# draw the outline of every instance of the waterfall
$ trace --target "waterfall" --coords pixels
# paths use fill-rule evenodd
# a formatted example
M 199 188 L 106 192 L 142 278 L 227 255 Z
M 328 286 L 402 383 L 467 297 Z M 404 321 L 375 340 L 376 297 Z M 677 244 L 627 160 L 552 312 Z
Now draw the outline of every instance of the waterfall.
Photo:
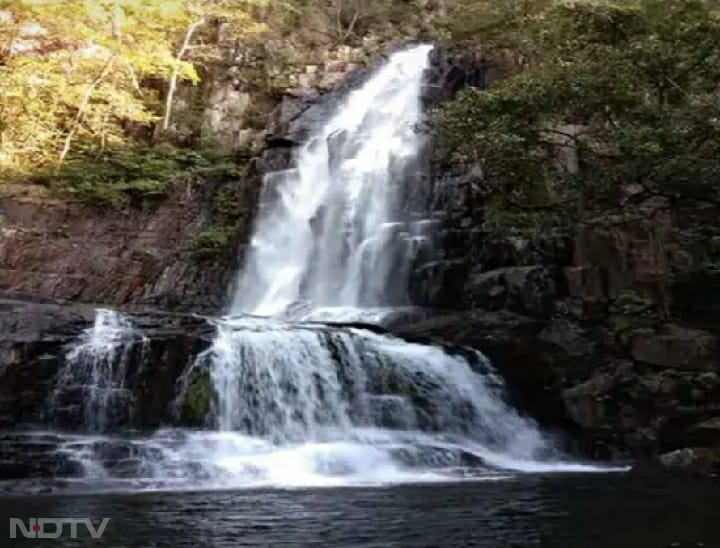
M 107 309 L 97 309 L 93 326 L 84 332 L 65 357 L 65 366 L 60 370 L 50 405 L 58 422 L 62 422 L 63 415 L 72 415 L 68 422 L 77 422 L 77 414 L 86 431 L 103 432 L 112 426 L 118 416 L 127 417 L 133 410 L 133 394 L 125 387 L 127 366 L 133 346 L 138 340 L 145 342 L 141 334 L 135 330 L 130 319 L 117 312 Z
M 432 223 L 423 218 L 425 204 L 413 198 L 423 143 L 415 128 L 421 120 L 421 90 L 431 46 L 420 46 L 395 54 L 339 106 L 336 111 L 297 152 L 295 168 L 266 175 L 263 203 L 244 270 L 240 273 L 231 316 L 220 321 L 213 346 L 196 359 L 193 369 L 204 372 L 215 392 L 207 414 L 218 433 L 204 450 L 195 438 L 176 451 L 210 461 L 227 481 L 251 484 L 313 485 L 448 479 L 488 473 L 494 470 L 588 470 L 584 467 L 561 462 L 559 453 L 531 420 L 521 416 L 505 402 L 503 383 L 482 353 L 469 351 L 452 355 L 441 348 L 410 343 L 366 330 L 319 323 L 317 319 L 345 321 L 383 317 L 378 309 L 407 305 L 407 278 L 416 253 Z
M 296 303 L 308 301 L 315 309 L 329 307 L 362 308 L 406 304 L 407 277 L 413 257 L 423 240 L 421 210 L 412 211 L 412 186 L 423 141 L 415 126 L 421 119 L 421 88 L 432 46 L 422 45 L 393 55 L 363 86 L 351 93 L 333 116 L 299 150 L 295 168 L 266 175 L 265 180 L 266 193 L 275 197 L 263 205 L 252 241 L 246 267 L 240 275 L 232 308 L 232 313 L 249 313 L 262 316 L 277 316 Z
M 503 452 L 519 461 L 554 456 L 554 451 L 531 421 L 522 417 L 504 402 L 504 384 L 482 353 L 469 351 L 464 355 L 450 355 L 440 348 L 417 344 L 360 329 L 330 327 L 320 324 L 294 323 L 245 317 L 222 323 L 213 346 L 199 358 L 196 366 L 209 368 L 218 398 L 214 412 L 217 428 L 228 432 L 241 431 L 248 435 L 265 438 L 279 445 L 331 439 L 353 439 L 357 429 L 375 428 L 442 433 L 445 437 L 467 438 L 492 451 Z
M 406 306 L 408 277 L 417 253 L 426 252 L 434 224 L 425 218 L 421 189 L 417 188 L 424 144 L 415 127 L 421 120 L 421 88 L 431 46 L 420 46 L 396 53 L 343 102 L 297 153 L 295 168 L 265 176 L 264 199 L 245 266 L 238 278 L 231 316 L 214 320 L 218 332 L 209 348 L 194 359 L 178 381 L 177 410 L 189 406 L 207 429 L 167 428 L 149 434 L 107 433 L 133 405 L 126 383 L 128 353 L 142 338 L 129 319 L 108 310 L 99 310 L 94 326 L 79 338 L 57 380 L 52 405 L 56 418 L 80 413 L 85 433 L 72 435 L 42 432 L 20 433 L 0 441 L 14 454 L 54 451 L 51 474 L 70 478 L 93 489 L 220 489 L 265 486 L 372 485 L 405 482 L 452 481 L 504 477 L 513 472 L 600 471 L 596 466 L 568 462 L 532 420 L 524 417 L 506 402 L 504 384 L 482 353 L 415 344 L 346 323 L 381 321 L 385 309 Z M 43 455 L 32 458 L 45 464 Z

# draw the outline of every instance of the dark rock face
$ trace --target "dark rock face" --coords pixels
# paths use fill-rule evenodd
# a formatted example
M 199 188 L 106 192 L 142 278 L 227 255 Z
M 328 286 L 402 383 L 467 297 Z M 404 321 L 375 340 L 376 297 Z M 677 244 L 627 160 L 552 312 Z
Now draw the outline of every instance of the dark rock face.
M 58 305 L 31 303 L 3 300 L 0 304 L 0 427 L 10 426 L 19 422 L 42 422 L 45 399 L 51 388 L 54 376 L 62 364 L 67 347 L 81 331 L 91 323 L 92 311 L 89 317 L 81 311 Z
M 720 371 L 720 354 L 718 347 L 718 338 L 704 331 L 691 329 L 676 325 L 666 324 L 659 329 L 657 333 L 650 335 L 638 335 L 634 337 L 631 348 L 632 356 L 636 361 L 663 369 L 677 369 L 691 371 Z
M 102 303 L 112 306 L 132 304 L 154 305 L 169 309 L 215 312 L 221 309 L 225 302 L 227 289 L 237 268 L 239 249 L 248 239 L 255 206 L 258 178 L 250 176 L 239 181 L 203 182 L 180 189 L 168 200 L 144 209 L 116 211 L 100 210 L 74 203 L 53 201 L 45 196 L 37 198 L 16 193 L 0 196 L 0 290 L 15 291 L 57 299 Z M 238 197 L 239 221 L 233 229 L 232 256 L 201 262 L 193 256 L 193 240 L 212 223 L 212 208 L 217 196 L 229 188 Z
M 426 87 L 423 95 L 426 105 L 430 106 L 449 100 L 461 89 L 469 87 L 484 89 L 499 77 L 498 68 L 493 62 L 479 53 L 464 51 L 459 48 L 440 46 L 434 49 L 431 54 L 431 67 L 426 82 Z
M 341 83 L 332 90 L 321 95 L 314 90 L 308 89 L 291 90 L 287 91 L 276 108 L 271 115 L 266 134 L 266 142 L 269 148 L 295 147 L 305 142 L 320 125 L 327 120 L 333 111 L 344 99 L 349 91 L 360 85 L 370 75 L 372 70 L 368 68 L 358 68 L 346 74 Z

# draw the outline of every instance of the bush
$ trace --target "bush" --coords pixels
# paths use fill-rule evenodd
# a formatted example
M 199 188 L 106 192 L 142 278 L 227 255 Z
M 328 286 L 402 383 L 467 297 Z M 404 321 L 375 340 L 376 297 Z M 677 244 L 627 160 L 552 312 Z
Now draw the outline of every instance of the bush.
M 74 199 L 89 205 L 111 207 L 134 206 L 166 197 L 177 185 L 197 180 L 240 177 L 240 168 L 230 159 L 192 150 L 165 145 L 125 147 L 107 150 L 100 153 L 80 152 L 72 156 L 58 168 L 42 170 L 32 177 L 34 182 L 46 185 L 61 197 Z

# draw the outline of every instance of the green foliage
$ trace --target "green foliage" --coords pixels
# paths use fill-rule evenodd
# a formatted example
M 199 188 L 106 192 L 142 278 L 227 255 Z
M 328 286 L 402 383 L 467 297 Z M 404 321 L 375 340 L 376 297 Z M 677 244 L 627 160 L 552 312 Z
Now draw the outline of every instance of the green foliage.
M 654 307 L 653 301 L 633 291 L 623 291 L 614 301 L 612 307 L 612 311 L 619 314 L 635 316 L 646 314 L 652 311 Z
M 179 81 L 198 82 L 200 77 L 197 65 L 217 52 L 217 43 L 207 38 L 222 22 L 237 38 L 258 32 L 264 27 L 257 22 L 254 11 L 267 4 L 266 0 L 64 0 L 51 2 L 34 0 L 0 0 L 0 156 L 0 170 L 5 173 L 26 173 L 40 166 L 62 164 L 76 143 L 92 143 L 99 147 L 118 146 L 132 140 L 127 128 L 150 132 L 163 113 L 168 121 L 175 83 Z M 162 106 L 157 88 L 167 88 L 167 100 Z
M 634 337 L 652 335 L 657 327 L 662 323 L 664 318 L 662 312 L 654 300 L 634 291 L 622 291 L 610 304 L 611 324 L 614 333 L 620 342 L 627 344 L 632 341 Z
M 59 196 L 77 200 L 94 206 L 117 207 L 135 205 L 165 197 L 178 185 L 198 179 L 205 180 L 236 177 L 239 172 L 237 165 L 228 159 L 187 149 L 178 148 L 165 144 L 154 146 L 117 147 L 96 153 L 79 151 L 58 168 L 48 168 L 40 170 L 33 177 L 34 182 L 46 185 Z
M 507 0 L 498 2 L 459 2 L 470 10 L 451 10 L 450 28 L 466 38 L 473 28 L 478 40 L 487 40 L 489 47 L 512 47 L 526 56 L 521 71 L 495 84 L 489 91 L 467 90 L 432 115 L 430 123 L 441 159 L 477 165 L 482 170 L 491 208 L 498 209 L 508 229 L 531 220 L 536 227 L 571 225 L 621 209 L 627 212 L 648 197 L 659 196 L 694 207 L 699 204 L 720 204 L 720 100 L 716 87 L 720 76 L 720 15 L 713 3 L 700 0 L 619 0 L 576 2 Z M 626 197 L 629 184 L 639 187 L 633 200 Z M 541 213 L 545 222 L 534 220 Z
M 192 254 L 194 259 L 199 262 L 211 260 L 215 258 L 228 247 L 233 240 L 237 230 L 231 225 L 213 225 L 198 234 L 194 239 L 192 243 Z
M 189 249 L 192 259 L 198 262 L 207 262 L 216 260 L 229 251 L 235 252 L 234 245 L 241 230 L 248 228 L 249 221 L 247 203 L 245 178 L 240 176 L 226 179 L 216 192 L 213 199 L 209 222 L 205 228 L 197 234 L 190 244 Z M 237 166 L 238 175 L 246 175 L 248 164 Z

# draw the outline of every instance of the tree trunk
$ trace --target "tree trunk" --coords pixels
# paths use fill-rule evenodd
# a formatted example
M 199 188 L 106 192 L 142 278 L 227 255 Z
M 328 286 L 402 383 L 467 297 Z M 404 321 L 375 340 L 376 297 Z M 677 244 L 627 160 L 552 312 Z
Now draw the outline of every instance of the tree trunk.
M 189 46 L 193 36 L 198 27 L 204 23 L 204 17 L 189 26 L 185 34 L 185 36 L 176 57 L 176 62 L 169 82 L 164 115 L 161 128 L 163 134 L 168 131 L 172 114 L 173 101 L 177 86 L 177 81 L 182 60 Z

